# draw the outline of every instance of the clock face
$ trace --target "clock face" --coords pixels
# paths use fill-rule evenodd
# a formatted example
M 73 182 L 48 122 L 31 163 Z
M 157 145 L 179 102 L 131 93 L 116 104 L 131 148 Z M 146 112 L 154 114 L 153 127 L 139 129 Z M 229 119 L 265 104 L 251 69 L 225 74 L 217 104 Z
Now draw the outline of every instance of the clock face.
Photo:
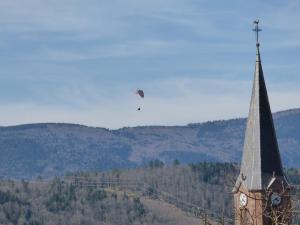
M 242 193 L 240 195 L 240 206 L 244 207 L 245 206 L 247 205 L 247 198 L 246 194 Z
M 271 196 L 271 201 L 272 205 L 279 205 L 281 202 L 281 198 L 278 193 L 273 193 Z

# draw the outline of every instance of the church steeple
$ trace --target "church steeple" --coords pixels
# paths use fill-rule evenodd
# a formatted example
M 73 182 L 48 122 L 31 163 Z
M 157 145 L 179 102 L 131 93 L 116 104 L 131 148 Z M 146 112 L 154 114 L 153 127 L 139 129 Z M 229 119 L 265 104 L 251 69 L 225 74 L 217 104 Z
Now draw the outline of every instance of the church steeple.
M 283 169 L 275 131 L 266 87 L 262 67 L 260 53 L 260 45 L 258 39 L 258 32 L 262 30 L 258 26 L 259 21 L 254 21 L 255 25 L 256 39 L 256 58 L 253 87 L 249 113 L 246 130 L 244 144 L 243 154 L 240 172 L 234 190 L 235 220 L 235 225 L 272 225 L 275 216 L 280 224 L 290 224 L 290 213 L 291 205 L 289 193 L 289 186 L 285 177 Z
M 281 177 L 285 181 L 283 169 L 275 131 L 266 87 L 262 68 L 258 38 L 258 32 L 262 30 L 258 26 L 258 21 L 255 21 L 256 26 L 254 30 L 256 33 L 256 59 L 253 88 L 249 113 L 244 143 L 243 155 L 240 176 L 245 185 L 248 190 L 262 190 L 267 187 L 271 179 L 275 175 Z

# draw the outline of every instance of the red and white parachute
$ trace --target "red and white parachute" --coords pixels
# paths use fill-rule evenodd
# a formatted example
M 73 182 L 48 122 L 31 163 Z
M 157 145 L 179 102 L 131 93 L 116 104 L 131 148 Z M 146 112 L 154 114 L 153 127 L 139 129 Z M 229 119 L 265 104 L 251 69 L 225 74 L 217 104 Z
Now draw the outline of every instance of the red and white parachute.
M 140 96 L 142 98 L 144 98 L 144 91 L 140 89 L 137 89 L 136 94 Z

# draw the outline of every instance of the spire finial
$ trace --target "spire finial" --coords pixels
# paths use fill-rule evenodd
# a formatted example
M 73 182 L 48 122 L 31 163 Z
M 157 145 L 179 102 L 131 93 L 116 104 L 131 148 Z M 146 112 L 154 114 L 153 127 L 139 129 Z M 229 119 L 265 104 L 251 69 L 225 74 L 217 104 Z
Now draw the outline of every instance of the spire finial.
M 259 28 L 259 20 L 258 19 L 253 22 L 255 24 L 255 28 L 253 30 L 256 34 L 256 45 L 258 48 L 260 44 L 259 43 L 259 32 L 263 30 Z

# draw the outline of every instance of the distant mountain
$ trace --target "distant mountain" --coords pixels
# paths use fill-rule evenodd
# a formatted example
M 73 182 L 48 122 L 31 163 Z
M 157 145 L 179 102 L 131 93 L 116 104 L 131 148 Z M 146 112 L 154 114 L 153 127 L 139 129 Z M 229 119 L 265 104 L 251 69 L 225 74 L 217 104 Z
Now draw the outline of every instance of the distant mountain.
M 233 119 L 193 124 L 185 126 L 150 126 L 126 128 L 111 130 L 71 124 L 59 124 L 51 123 L 23 125 L 6 127 L 0 127 L 0 176 L 14 178 L 33 178 L 40 175 L 46 177 L 61 175 L 68 171 L 87 170 L 91 171 L 106 170 L 114 168 L 129 168 L 147 163 L 151 160 L 157 158 L 169 164 L 176 158 L 183 163 L 189 163 L 199 161 L 239 162 L 241 158 L 246 119 Z M 285 167 L 300 167 L 300 109 L 294 109 L 273 114 L 280 148 Z

